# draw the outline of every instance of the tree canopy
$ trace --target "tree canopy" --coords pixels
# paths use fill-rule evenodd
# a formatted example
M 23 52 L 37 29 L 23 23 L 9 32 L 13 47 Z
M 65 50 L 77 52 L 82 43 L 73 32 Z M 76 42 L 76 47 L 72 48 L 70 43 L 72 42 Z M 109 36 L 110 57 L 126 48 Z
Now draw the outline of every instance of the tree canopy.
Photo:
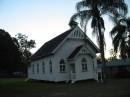
M 19 69 L 18 66 L 21 62 L 21 56 L 19 50 L 16 45 L 13 41 L 12 37 L 9 35 L 9 33 L 4 30 L 0 29 L 0 71 L 8 72 L 6 71 L 10 72 L 15 71 L 17 69 Z
M 11 37 L 9 33 L 4 30 L 0 29 L 0 72 L 8 73 L 9 74 L 13 72 L 21 71 L 22 72 L 26 72 L 27 68 L 27 65 L 29 61 L 29 59 L 31 55 L 30 49 L 34 48 L 35 46 L 35 41 L 33 40 L 28 40 L 28 37 L 25 35 L 23 35 L 20 33 L 17 34 L 16 37 Z
M 19 50 L 22 54 L 22 59 L 23 63 L 27 63 L 27 60 L 28 62 L 30 58 L 32 54 L 31 54 L 30 50 L 35 47 L 35 43 L 36 45 L 35 40 L 29 40 L 27 36 L 20 33 L 17 34 L 17 36 L 16 34 L 14 39 L 15 45 L 16 43 Z

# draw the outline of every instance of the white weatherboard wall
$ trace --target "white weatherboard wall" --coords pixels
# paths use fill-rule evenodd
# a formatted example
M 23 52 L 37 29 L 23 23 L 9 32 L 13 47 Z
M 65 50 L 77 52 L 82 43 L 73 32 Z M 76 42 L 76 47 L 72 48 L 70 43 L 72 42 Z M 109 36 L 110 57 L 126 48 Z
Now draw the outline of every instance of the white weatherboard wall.
M 95 79 L 96 81 L 96 77 L 94 73 L 95 73 L 93 66 L 93 65 L 92 61 L 94 60 L 87 55 L 80 55 L 75 59 L 76 61 L 76 65 L 75 63 L 77 73 L 76 71 L 76 79 L 74 80 L 82 80 L 91 79 Z M 87 71 L 82 71 L 82 67 L 81 64 L 82 66 L 81 62 L 82 58 L 86 58 L 87 60 Z
M 51 57 L 47 57 L 43 59 L 38 60 L 31 62 L 30 67 L 28 69 L 28 78 L 31 79 L 44 80 L 49 81 L 53 81 L 55 77 L 54 78 L 55 74 L 54 71 L 55 73 L 54 69 L 55 71 L 54 67 L 55 69 L 54 63 L 53 65 L 54 60 L 53 56 L 49 56 Z M 52 74 L 50 71 L 50 67 L 49 63 L 51 59 L 52 65 Z M 43 73 L 42 67 L 42 63 L 44 62 L 45 68 L 45 73 Z M 37 64 L 39 64 L 39 73 L 37 73 Z M 34 64 L 34 72 L 35 72 L 33 75 L 33 71 L 32 73 L 33 69 L 32 71 L 33 67 L 32 65 Z

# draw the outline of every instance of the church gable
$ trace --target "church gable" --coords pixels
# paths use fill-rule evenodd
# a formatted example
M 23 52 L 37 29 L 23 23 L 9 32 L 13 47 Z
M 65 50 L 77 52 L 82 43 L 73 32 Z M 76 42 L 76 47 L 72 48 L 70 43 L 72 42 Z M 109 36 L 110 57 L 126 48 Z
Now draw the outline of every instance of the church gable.
M 91 49 L 87 46 L 85 46 L 80 50 L 79 54 L 83 54 L 82 55 L 86 54 L 90 56 L 91 57 L 95 57 L 95 53 L 91 50 L 93 49 Z
M 80 30 L 78 26 L 77 26 L 68 37 L 68 38 L 75 39 L 84 39 L 85 37 L 85 33 L 84 33 Z
M 67 59 L 72 59 L 76 57 L 74 56 L 81 55 L 87 55 L 93 58 L 94 58 L 96 53 L 95 53 L 86 46 L 82 45 L 81 45 L 76 48 L 75 49 L 68 57 Z
M 80 50 L 79 54 L 88 54 L 89 52 L 90 51 L 86 48 L 84 47 Z

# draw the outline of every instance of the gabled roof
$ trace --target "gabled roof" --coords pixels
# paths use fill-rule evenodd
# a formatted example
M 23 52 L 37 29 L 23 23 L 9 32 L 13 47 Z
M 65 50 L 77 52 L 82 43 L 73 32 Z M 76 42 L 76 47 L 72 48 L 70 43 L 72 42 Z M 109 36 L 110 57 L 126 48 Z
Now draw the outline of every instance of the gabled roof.
M 83 46 L 84 45 L 81 45 L 79 46 L 69 55 L 67 59 L 73 59 L 77 54 Z
M 71 29 L 63 33 L 58 36 L 47 42 L 31 57 L 31 60 L 36 60 L 41 58 L 44 57 L 54 54 L 51 52 L 65 39 L 73 29 Z
M 33 55 L 32 55 L 31 59 L 32 61 L 40 59 L 54 54 L 55 52 L 52 51 L 56 50 L 56 48 L 64 41 L 62 40 L 66 40 L 64 39 L 76 28 L 70 28 L 72 29 L 68 30 L 65 32 L 56 37 L 51 40 L 47 42 Z M 99 51 L 95 44 L 91 41 L 87 35 L 85 35 L 86 39 L 85 40 L 89 45 L 90 43 L 90 45 L 96 52 L 100 52 Z M 80 47 L 74 50 L 77 50 L 73 52 L 72 55 L 69 56 L 71 57 L 75 56 L 75 52 L 80 49 L 82 49 Z M 77 25 L 76 29 L 77 28 L 83 32 L 84 33 Z

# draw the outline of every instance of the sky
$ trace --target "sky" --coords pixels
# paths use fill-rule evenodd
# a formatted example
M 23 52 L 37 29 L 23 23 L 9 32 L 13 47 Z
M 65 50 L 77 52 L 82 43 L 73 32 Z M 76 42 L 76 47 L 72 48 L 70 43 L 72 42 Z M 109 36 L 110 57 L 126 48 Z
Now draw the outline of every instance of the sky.
M 13 38 L 17 33 L 21 33 L 27 35 L 29 39 L 32 39 L 36 41 L 36 48 L 32 49 L 31 51 L 34 53 L 46 42 L 53 38 L 69 29 L 68 23 L 69 23 L 70 18 L 76 11 L 75 6 L 78 1 L 81 1 L 79 0 L 0 0 L 0 28 L 3 29 L 8 32 Z M 112 25 L 109 19 L 105 18 L 105 24 L 106 30 L 105 34 L 106 46 L 106 56 L 108 56 L 110 48 L 111 50 L 112 48 L 110 36 L 108 33 L 112 27 Z M 91 32 L 90 26 L 88 26 L 88 30 L 87 34 L 92 40 L 96 45 L 96 41 L 94 37 L 92 37 Z M 126 1 L 129 6 L 130 6 L 130 0 L 128 0 Z

